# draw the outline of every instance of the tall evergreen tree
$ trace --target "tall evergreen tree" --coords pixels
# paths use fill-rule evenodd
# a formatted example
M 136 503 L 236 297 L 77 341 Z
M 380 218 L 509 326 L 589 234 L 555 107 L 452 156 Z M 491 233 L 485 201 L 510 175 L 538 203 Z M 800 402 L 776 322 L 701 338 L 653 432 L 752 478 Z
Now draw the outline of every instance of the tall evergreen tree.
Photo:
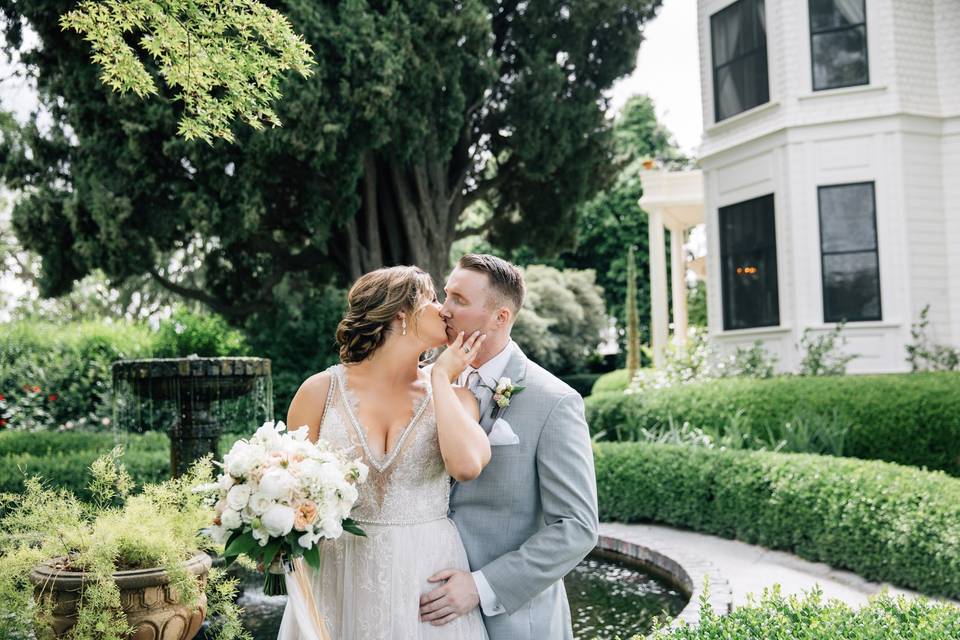
M 627 279 L 625 307 L 627 331 L 627 352 L 626 367 L 630 380 L 640 367 L 640 341 L 637 302 L 637 284 L 636 280 L 637 274 L 634 248 L 632 246 L 628 249 L 627 268 Z
M 42 293 L 53 296 L 70 290 L 72 283 L 98 266 L 116 283 L 145 273 L 169 290 L 238 320 L 274 305 L 278 291 L 320 286 L 334 278 L 344 281 L 381 265 L 416 262 L 440 277 L 447 269 L 450 246 L 458 236 L 484 232 L 495 246 L 509 248 L 523 242 L 545 255 L 569 245 L 583 203 L 602 186 L 615 158 L 603 91 L 633 67 L 644 23 L 652 17 L 661 0 L 468 0 L 452 3 L 435 0 L 275 0 L 264 3 L 281 10 L 317 53 L 316 73 L 311 78 L 289 77 L 280 89 L 285 97 L 275 108 L 284 128 L 258 132 L 239 124 L 233 131 L 237 144 L 187 142 L 176 135 L 183 104 L 168 94 L 149 100 L 117 95 L 104 87 L 80 37 L 59 27 L 58 18 L 76 5 L 75 0 L 0 0 L 8 49 L 21 47 L 24 23 L 38 33 L 40 46 L 21 57 L 36 78 L 41 102 L 49 114 L 51 125 L 4 126 L 0 158 L 7 186 L 24 191 L 12 219 L 20 241 L 43 257 Z M 464 208 L 483 199 L 494 214 L 479 227 L 463 229 L 460 223 Z

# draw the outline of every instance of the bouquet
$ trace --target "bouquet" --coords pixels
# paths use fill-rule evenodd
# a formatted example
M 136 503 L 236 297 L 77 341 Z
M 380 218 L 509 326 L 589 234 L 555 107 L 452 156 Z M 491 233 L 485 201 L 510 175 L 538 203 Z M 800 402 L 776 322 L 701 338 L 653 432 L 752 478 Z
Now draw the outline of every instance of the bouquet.
M 319 541 L 338 538 L 345 532 L 360 536 L 366 535 L 348 515 L 358 497 L 356 485 L 366 480 L 368 468 L 358 460 L 349 460 L 341 453 L 334 451 L 322 440 L 315 444 L 309 441 L 307 427 L 288 432 L 283 422 L 265 422 L 250 439 L 237 441 L 221 463 L 215 463 L 223 469 L 216 482 L 197 489 L 210 494 L 216 515 L 212 526 L 204 530 L 216 543 L 225 545 L 224 556 L 229 566 L 241 553 L 261 563 L 266 570 L 264 592 L 268 595 L 287 594 L 285 575 L 293 573 L 296 560 L 300 558 L 319 571 L 320 567 Z

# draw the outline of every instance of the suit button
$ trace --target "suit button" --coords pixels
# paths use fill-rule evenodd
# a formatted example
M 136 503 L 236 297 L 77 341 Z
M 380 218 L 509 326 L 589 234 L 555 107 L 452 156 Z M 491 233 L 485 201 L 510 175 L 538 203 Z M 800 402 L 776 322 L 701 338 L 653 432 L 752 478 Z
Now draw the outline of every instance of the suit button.
M 455 513 L 455 509 L 451 509 L 450 508 L 448 516 L 453 516 Z

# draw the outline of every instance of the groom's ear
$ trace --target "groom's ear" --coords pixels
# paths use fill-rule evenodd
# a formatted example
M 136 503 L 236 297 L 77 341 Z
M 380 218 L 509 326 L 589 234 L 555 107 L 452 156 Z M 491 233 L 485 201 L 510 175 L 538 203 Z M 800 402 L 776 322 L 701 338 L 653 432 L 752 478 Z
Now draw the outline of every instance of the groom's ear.
M 504 327 L 508 327 L 512 324 L 514 317 L 512 310 L 508 306 L 503 306 L 498 309 L 496 317 L 498 324 Z

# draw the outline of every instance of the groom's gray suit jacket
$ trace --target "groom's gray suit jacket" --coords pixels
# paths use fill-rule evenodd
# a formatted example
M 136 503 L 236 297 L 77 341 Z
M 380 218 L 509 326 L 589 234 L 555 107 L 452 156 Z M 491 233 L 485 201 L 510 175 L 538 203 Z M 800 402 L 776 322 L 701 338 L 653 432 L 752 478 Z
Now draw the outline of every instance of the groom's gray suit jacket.
M 453 484 L 449 514 L 460 531 L 472 570 L 482 570 L 505 613 L 484 618 L 490 640 L 549 640 L 572 639 L 570 612 L 562 580 L 596 545 L 598 526 L 597 501 L 592 445 L 584 415 L 583 400 L 576 391 L 530 360 L 512 343 L 513 352 L 503 374 L 523 389 L 500 414 L 518 436 L 519 444 L 493 446 L 491 461 L 476 480 Z M 493 420 L 487 407 L 480 422 L 488 432 Z

